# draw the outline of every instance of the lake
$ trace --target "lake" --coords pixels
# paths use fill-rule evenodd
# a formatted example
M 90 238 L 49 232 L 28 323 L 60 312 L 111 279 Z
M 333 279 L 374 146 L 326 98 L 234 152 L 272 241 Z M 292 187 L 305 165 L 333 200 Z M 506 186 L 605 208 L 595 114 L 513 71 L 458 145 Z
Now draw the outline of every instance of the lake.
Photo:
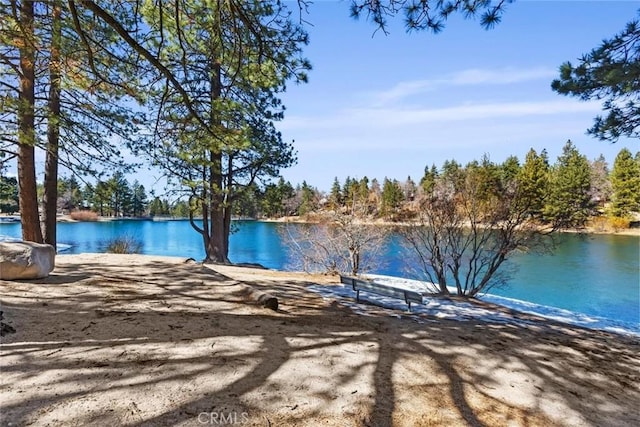
M 636 236 L 563 234 L 558 236 L 559 245 L 552 255 L 516 254 L 509 263 L 516 268 L 508 287 L 504 289 L 493 289 L 485 299 L 526 311 L 536 312 L 552 317 L 581 319 L 584 325 L 640 333 L 640 238 Z M 143 243 L 142 254 L 191 257 L 197 260 L 205 258 L 201 236 L 192 229 L 188 221 L 107 221 L 100 222 L 58 223 L 58 240 L 65 253 L 104 252 L 108 241 L 119 236 L 130 236 Z M 231 237 L 229 258 L 234 262 L 258 263 L 270 268 L 284 270 L 292 269 L 287 249 L 278 232 L 284 224 L 255 221 L 238 221 L 233 224 L 237 230 Z M 407 276 L 406 256 L 398 237 L 394 236 L 386 247 L 378 268 L 374 273 L 395 276 Z M 20 223 L 0 223 L 0 239 L 20 237 Z

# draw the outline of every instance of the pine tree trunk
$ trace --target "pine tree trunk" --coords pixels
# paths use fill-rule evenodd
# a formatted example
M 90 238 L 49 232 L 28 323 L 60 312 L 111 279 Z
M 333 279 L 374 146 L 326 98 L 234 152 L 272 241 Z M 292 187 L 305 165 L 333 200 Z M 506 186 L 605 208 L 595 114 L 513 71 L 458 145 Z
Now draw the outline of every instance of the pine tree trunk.
M 48 139 L 45 167 L 44 195 L 43 199 L 44 219 L 44 242 L 56 247 L 57 235 L 56 231 L 58 188 L 57 190 L 58 172 L 58 160 L 60 117 L 60 65 L 61 21 L 61 0 L 54 0 L 52 14 L 52 30 L 49 68 L 50 72 L 49 110 L 47 135 Z
M 225 214 L 226 210 L 222 193 L 223 181 L 221 166 L 222 157 L 221 153 L 211 151 L 210 156 L 209 179 L 210 196 L 209 213 L 209 234 L 208 243 L 206 247 L 207 259 L 208 262 L 229 264 L 228 253 L 228 239 L 229 235 L 226 231 L 225 222 Z
M 209 149 L 208 181 L 208 211 L 209 223 L 207 228 L 209 232 L 205 239 L 206 262 L 229 264 L 228 253 L 228 233 L 225 226 L 225 204 L 222 165 L 222 151 L 218 149 Z M 221 128 L 222 122 L 215 106 L 221 95 L 221 67 L 219 62 L 213 60 L 211 64 L 211 79 L 210 83 L 211 99 L 210 127 L 214 132 Z
M 38 209 L 36 175 L 34 154 L 35 138 L 35 123 L 34 119 L 35 111 L 35 77 L 34 14 L 34 1 L 21 1 L 20 6 L 20 22 L 24 37 L 20 52 L 20 65 L 21 71 L 18 116 L 18 171 L 19 199 L 22 228 L 22 239 L 39 243 L 43 242 Z

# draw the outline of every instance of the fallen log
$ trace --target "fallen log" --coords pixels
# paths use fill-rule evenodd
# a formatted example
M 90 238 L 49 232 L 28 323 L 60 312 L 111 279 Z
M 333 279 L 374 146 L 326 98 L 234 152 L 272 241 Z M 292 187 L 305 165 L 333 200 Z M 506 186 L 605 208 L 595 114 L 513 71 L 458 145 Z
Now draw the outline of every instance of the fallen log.
M 268 293 L 263 292 L 249 288 L 247 294 L 248 299 L 256 304 L 269 309 L 276 311 L 278 310 L 278 299 L 274 296 Z

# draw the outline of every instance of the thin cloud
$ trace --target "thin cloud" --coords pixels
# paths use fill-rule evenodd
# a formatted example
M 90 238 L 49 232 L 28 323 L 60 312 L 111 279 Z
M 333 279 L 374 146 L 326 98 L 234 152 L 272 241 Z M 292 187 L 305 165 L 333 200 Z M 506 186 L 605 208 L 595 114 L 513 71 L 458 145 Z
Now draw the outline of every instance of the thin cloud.
M 460 71 L 439 79 L 429 79 L 408 81 L 398 83 L 390 89 L 382 91 L 373 95 L 374 105 L 385 105 L 391 103 L 396 102 L 408 97 L 442 88 L 457 86 L 486 85 L 506 85 L 542 79 L 550 79 L 557 75 L 557 70 L 545 67 L 539 67 L 527 69 L 519 69 L 511 67 L 495 70 L 479 69 L 472 69 Z
M 489 84 L 511 84 L 535 80 L 552 78 L 557 75 L 557 70 L 545 67 L 536 67 L 538 68 L 526 69 L 505 68 L 500 70 L 491 70 L 471 69 L 457 73 L 448 81 L 453 85 L 466 85 Z
M 563 144 L 566 140 L 584 135 L 584 122 L 576 118 L 571 118 L 557 122 L 549 117 L 539 121 L 533 118 L 529 120 L 482 120 L 471 122 L 461 126 L 445 122 L 435 122 L 423 125 L 407 126 L 391 129 L 364 128 L 348 132 L 337 130 L 328 130 L 324 132 L 310 132 L 296 139 L 296 147 L 300 153 L 334 153 L 337 157 L 347 152 L 351 153 L 355 152 L 359 153 L 375 151 L 392 152 L 399 150 L 419 151 L 427 147 L 449 153 L 449 157 L 482 147 L 479 154 L 495 149 L 505 149 L 503 144 L 523 144 L 528 148 L 534 143 L 545 142 L 550 146 L 554 144 Z
M 558 100 L 554 101 L 532 102 L 516 102 L 462 105 L 458 106 L 441 108 L 409 109 L 400 108 L 358 109 L 352 111 L 351 117 L 357 121 L 370 121 L 375 126 L 401 126 L 434 122 L 451 122 L 490 119 L 505 119 L 517 117 L 554 115 L 581 112 L 590 112 L 599 110 L 600 104 L 596 102 L 578 102 L 570 100 Z
M 601 107 L 598 102 L 583 102 L 566 99 L 532 102 L 516 102 L 469 104 L 439 108 L 404 108 L 398 107 L 376 108 L 355 108 L 343 109 L 334 115 L 322 117 L 290 116 L 277 126 L 283 131 L 300 130 L 335 130 L 356 129 L 365 127 L 379 129 L 425 124 L 435 122 L 455 122 L 494 119 L 511 119 L 520 117 L 560 115 L 579 113 L 593 113 L 599 111 Z

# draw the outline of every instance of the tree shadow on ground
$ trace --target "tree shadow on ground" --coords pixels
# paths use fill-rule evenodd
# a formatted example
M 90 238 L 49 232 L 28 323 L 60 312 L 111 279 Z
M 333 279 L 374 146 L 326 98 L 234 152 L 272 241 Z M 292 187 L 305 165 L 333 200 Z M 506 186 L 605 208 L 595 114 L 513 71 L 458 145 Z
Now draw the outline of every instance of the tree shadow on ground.
M 371 316 L 356 315 L 337 301 L 328 301 L 307 290 L 305 279 L 239 281 L 199 265 L 151 261 L 133 266 L 111 261 L 107 257 L 99 262 L 61 264 L 50 278 L 35 283 L 0 282 L 4 312 L 18 332 L 3 338 L 1 410 L 3 423 L 64 425 L 77 424 L 141 426 L 212 424 L 212 415 L 248 414 L 244 425 L 352 425 L 375 426 L 408 425 L 560 425 L 576 418 L 592 425 L 636 425 L 640 420 L 636 405 L 640 397 L 639 340 L 530 318 L 529 325 L 442 320 L 421 316 L 389 317 L 389 309 L 370 307 Z M 246 286 L 271 292 L 281 300 L 282 311 L 275 312 L 253 305 L 243 297 Z

